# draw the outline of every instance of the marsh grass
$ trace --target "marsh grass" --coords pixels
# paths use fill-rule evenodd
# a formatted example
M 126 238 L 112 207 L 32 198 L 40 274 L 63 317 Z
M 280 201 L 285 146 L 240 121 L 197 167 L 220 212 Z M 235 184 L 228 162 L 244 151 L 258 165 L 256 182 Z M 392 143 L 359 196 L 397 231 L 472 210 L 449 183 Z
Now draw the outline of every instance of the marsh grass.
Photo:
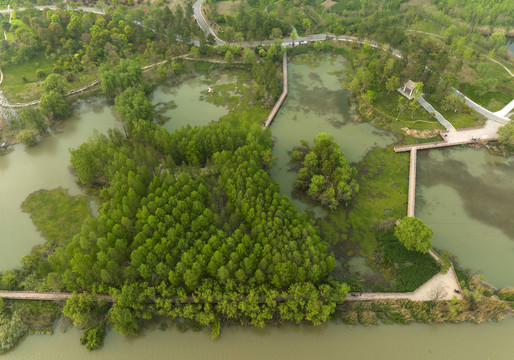
M 60 187 L 52 190 L 39 190 L 29 195 L 22 205 L 22 209 L 30 214 L 31 218 L 38 229 L 49 242 L 59 245 L 67 244 L 80 229 L 84 221 L 91 213 L 88 202 L 88 197 L 83 195 L 70 196 L 65 189 Z

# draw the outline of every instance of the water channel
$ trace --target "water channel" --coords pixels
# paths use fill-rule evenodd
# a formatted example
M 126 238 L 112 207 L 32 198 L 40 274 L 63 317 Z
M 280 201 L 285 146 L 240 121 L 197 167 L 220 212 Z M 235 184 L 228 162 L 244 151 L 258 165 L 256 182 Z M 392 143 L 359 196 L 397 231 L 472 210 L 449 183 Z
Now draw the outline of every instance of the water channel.
M 513 359 L 512 338 L 514 331 L 514 318 L 498 323 L 424 325 L 426 324 L 363 326 L 350 327 L 332 322 L 319 327 L 286 325 L 279 328 L 270 326 L 263 329 L 236 327 L 223 328 L 220 338 L 212 342 L 209 331 L 179 333 L 173 326 L 164 332 L 153 325 L 136 338 L 125 337 L 109 330 L 102 350 L 89 352 L 79 344 L 80 331 L 69 327 L 66 332 L 58 325 L 53 336 L 41 335 L 28 336 L 12 351 L 4 355 L 0 359 L 52 359 L 203 359 L 339 359 L 343 358 L 366 359 L 374 357 L 382 359 Z M 475 269 L 482 268 L 486 277 L 496 286 L 514 285 L 512 279 L 513 250 L 512 223 L 504 223 L 502 213 L 512 213 L 514 202 L 507 191 L 513 192 L 514 161 L 493 157 L 482 151 L 467 149 L 435 150 L 419 159 L 418 200 L 417 215 L 433 227 L 436 235 L 435 245 L 459 255 L 462 264 Z M 62 186 L 74 193 L 80 192 L 68 168 L 69 158 L 68 148 L 77 146 L 91 135 L 93 127 L 102 132 L 115 124 L 113 115 L 108 107 L 101 109 L 92 105 L 82 104 L 75 117 L 65 123 L 61 134 L 43 140 L 41 144 L 31 149 L 17 147 L 15 152 L 0 158 L 0 240 L 3 248 L 0 254 L 0 270 L 19 265 L 19 260 L 34 245 L 42 241 L 27 215 L 21 212 L 20 205 L 29 193 L 38 189 Z M 283 193 L 290 196 L 295 173 L 289 172 L 287 151 L 302 138 L 312 140 L 317 133 L 323 131 L 334 134 L 349 161 L 359 161 L 372 146 L 384 146 L 394 141 L 393 137 L 368 125 L 352 122 L 348 110 L 348 93 L 343 90 L 334 72 L 342 68 L 341 59 L 324 57 L 315 68 L 300 64 L 290 64 L 290 94 L 271 128 L 276 141 L 274 151 L 279 161 L 270 175 L 281 184 Z M 225 109 L 200 101 L 200 92 L 208 87 L 200 79 L 192 79 L 175 88 L 158 88 L 151 99 L 154 103 L 174 101 L 178 108 L 165 112 L 171 119 L 165 126 L 170 130 L 192 122 L 196 125 L 205 124 L 226 113 Z M 493 254 L 491 259 L 473 259 L 472 252 L 483 254 L 489 252 Z M 473 208 L 472 194 L 477 197 L 480 208 Z M 296 201 L 298 206 L 305 208 L 306 204 Z M 465 236 L 455 236 L 468 229 Z M 480 213 L 489 207 L 492 212 Z M 485 195 L 475 195 L 486 189 Z M 484 236 L 477 235 L 479 227 Z

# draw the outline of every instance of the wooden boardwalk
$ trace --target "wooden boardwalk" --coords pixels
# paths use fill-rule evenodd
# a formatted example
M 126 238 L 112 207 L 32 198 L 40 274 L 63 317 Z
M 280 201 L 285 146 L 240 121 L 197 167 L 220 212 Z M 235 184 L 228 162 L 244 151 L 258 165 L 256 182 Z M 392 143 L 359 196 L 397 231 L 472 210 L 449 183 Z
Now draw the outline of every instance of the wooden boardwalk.
M 466 141 L 455 142 L 451 142 L 443 141 L 427 143 L 410 145 L 406 145 L 402 146 L 394 147 L 394 152 L 402 152 L 411 151 L 412 149 L 421 150 L 436 148 L 447 147 L 467 144 L 481 142 L 484 140 L 464 140 Z
M 417 148 L 411 148 L 410 155 L 409 183 L 408 198 L 407 217 L 414 217 L 415 211 L 415 201 L 416 179 L 416 174 L 417 152 Z
M 274 118 L 278 112 L 280 108 L 288 94 L 288 78 L 287 59 L 287 55 L 288 54 L 284 53 L 283 60 L 283 90 L 281 95 L 266 119 L 265 123 L 263 125 L 264 128 L 269 127 Z
M 61 301 L 66 300 L 72 297 L 74 293 L 60 292 L 45 292 L 23 291 L 14 291 L 0 290 L 0 298 L 6 299 L 19 300 L 32 300 L 55 301 Z M 99 294 L 101 295 L 96 295 L 99 300 L 104 300 L 108 302 L 113 302 L 113 297 L 109 295 Z

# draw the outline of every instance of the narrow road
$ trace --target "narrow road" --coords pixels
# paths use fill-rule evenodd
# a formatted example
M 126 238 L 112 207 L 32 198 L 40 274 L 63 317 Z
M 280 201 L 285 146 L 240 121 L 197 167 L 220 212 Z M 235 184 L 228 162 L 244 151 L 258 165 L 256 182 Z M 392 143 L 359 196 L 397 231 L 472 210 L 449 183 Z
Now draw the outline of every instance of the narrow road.
M 204 16 L 202 11 L 202 7 L 204 0 L 198 0 L 193 4 L 194 16 L 196 21 L 206 34 L 211 34 L 214 36 L 217 45 L 223 45 L 228 43 L 224 41 L 219 38 L 209 25 L 206 20 Z
M 71 293 L 57 292 L 43 292 L 43 293 L 31 291 L 6 291 L 0 290 L 0 298 L 6 299 L 21 300 L 30 300 L 53 301 L 61 301 L 66 300 L 72 297 L 74 295 Z M 108 302 L 113 302 L 112 296 L 108 295 L 97 295 L 98 299 L 104 300 Z

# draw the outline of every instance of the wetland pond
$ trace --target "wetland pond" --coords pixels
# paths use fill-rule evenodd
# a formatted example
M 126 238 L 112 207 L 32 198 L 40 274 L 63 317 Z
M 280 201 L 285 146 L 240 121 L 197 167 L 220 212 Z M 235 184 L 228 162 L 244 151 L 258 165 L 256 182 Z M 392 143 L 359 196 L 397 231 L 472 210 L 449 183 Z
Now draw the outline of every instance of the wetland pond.
M 173 326 L 163 332 L 154 324 L 136 338 L 122 336 L 112 331 L 107 332 L 104 347 L 91 353 L 79 344 L 80 331 L 70 326 L 65 333 L 59 324 L 53 336 L 29 335 L 12 351 L 0 357 L 5 360 L 114 359 L 338 359 L 346 358 L 369 359 L 373 357 L 383 359 L 513 359 L 512 338 L 514 331 L 514 318 L 499 323 L 473 324 L 409 325 L 349 326 L 332 322 L 318 327 L 286 325 L 279 328 L 271 326 L 261 329 L 234 326 L 223 329 L 219 339 L 212 341 L 208 330 L 181 333 Z M 463 266 L 482 270 L 485 277 L 495 286 L 513 285 L 514 241 L 512 222 L 506 217 L 514 211 L 513 192 L 514 161 L 492 156 L 481 150 L 463 149 L 434 150 L 427 155 L 418 156 L 418 172 L 417 215 L 434 228 L 436 247 L 450 251 L 458 256 Z M 277 164 L 271 172 L 272 178 L 280 183 L 283 194 L 290 196 L 296 173 L 289 171 L 289 150 L 302 139 L 312 140 L 318 132 L 332 133 L 350 162 L 359 161 L 374 146 L 386 146 L 395 141 L 394 137 L 369 125 L 352 122 L 349 112 L 348 92 L 342 89 L 336 73 L 343 68 L 341 57 L 321 57 L 316 67 L 290 63 L 290 93 L 271 128 L 275 141 L 274 152 L 278 159 Z M 2 270 L 18 266 L 20 258 L 42 240 L 27 214 L 21 212 L 20 204 L 31 192 L 44 188 L 50 189 L 62 186 L 73 194 L 81 192 L 69 170 L 69 148 L 77 147 L 97 129 L 102 132 L 115 125 L 115 118 L 109 107 L 100 102 L 93 105 L 82 104 L 74 117 L 63 124 L 62 133 L 44 139 L 35 148 L 27 149 L 17 145 L 15 152 L 0 158 L 0 239 L 2 246 L 0 265 Z M 177 107 L 163 112 L 172 119 L 164 125 L 169 131 L 186 124 L 203 125 L 227 113 L 226 109 L 200 100 L 201 93 L 209 87 L 201 78 L 194 78 L 176 87 L 160 87 L 154 93 L 152 103 L 166 103 L 172 100 Z M 365 266 L 363 258 L 357 258 L 351 266 L 358 268 Z M 295 199 L 298 209 L 308 208 L 307 204 Z

